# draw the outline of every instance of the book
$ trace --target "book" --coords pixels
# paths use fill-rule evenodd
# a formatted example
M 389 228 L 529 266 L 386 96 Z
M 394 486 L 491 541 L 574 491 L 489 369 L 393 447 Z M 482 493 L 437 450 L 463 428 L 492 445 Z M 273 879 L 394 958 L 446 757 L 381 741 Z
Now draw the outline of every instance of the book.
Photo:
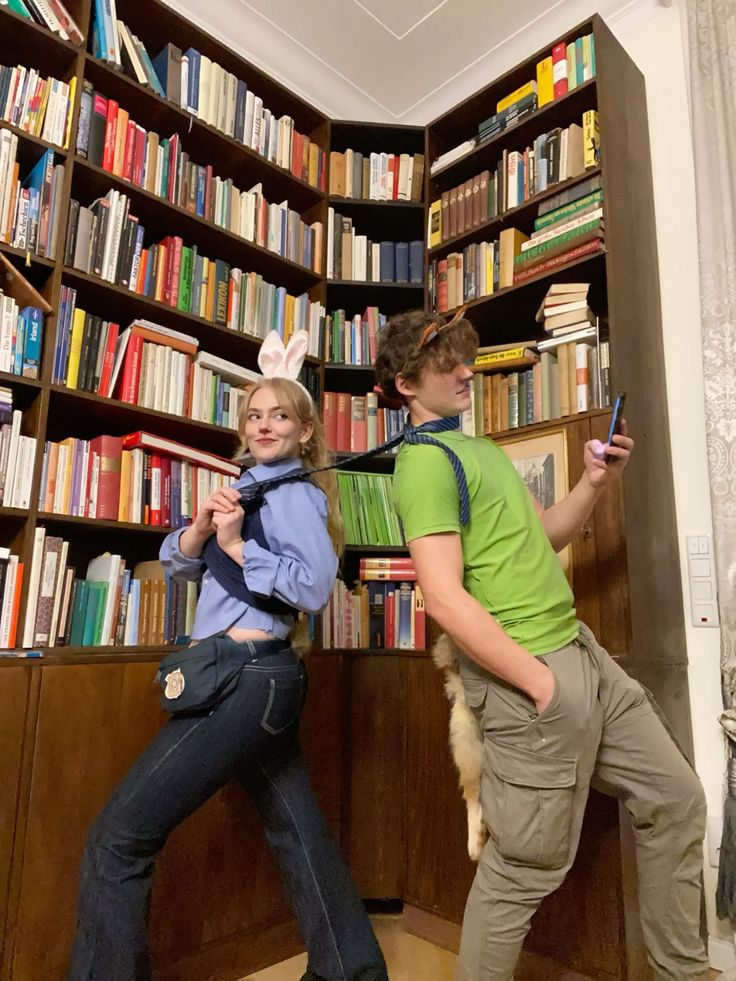
M 122 445 L 124 449 L 142 448 L 192 462 L 212 470 L 237 478 L 241 470 L 240 466 L 219 456 L 143 431 L 125 434 L 122 438 Z

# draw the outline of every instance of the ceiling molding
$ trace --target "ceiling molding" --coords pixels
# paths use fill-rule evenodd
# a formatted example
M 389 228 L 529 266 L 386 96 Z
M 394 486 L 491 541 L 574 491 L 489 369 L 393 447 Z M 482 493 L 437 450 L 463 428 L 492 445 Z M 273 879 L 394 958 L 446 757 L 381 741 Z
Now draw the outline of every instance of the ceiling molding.
M 169 6 L 190 18 L 197 26 L 211 34 L 331 117 L 379 122 L 401 122 L 408 125 L 424 125 L 524 59 L 530 52 L 543 47 L 549 40 L 590 16 L 590 0 L 558 0 L 496 43 L 471 63 L 462 67 L 419 100 L 398 111 L 392 111 L 369 92 L 245 0 L 222 0 L 206 6 L 206 17 L 202 16 L 203 0 L 165 0 Z M 598 10 L 619 38 L 647 19 L 668 0 L 629 0 L 621 6 L 620 0 L 599 0 Z M 375 21 L 393 38 L 402 40 L 449 1 L 443 0 L 402 35 L 396 34 L 361 2 L 354 0 L 354 4 Z M 243 23 L 242 37 L 248 37 L 247 47 L 234 38 L 233 23 Z

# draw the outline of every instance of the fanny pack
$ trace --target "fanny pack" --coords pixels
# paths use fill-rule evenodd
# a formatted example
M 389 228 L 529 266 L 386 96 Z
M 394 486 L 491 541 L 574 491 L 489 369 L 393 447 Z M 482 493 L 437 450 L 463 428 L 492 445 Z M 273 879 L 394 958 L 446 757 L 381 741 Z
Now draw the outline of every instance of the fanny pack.
M 214 708 L 234 691 L 243 668 L 257 658 L 249 644 L 235 644 L 224 631 L 204 639 L 189 647 L 170 653 L 160 664 L 155 680 L 162 689 L 161 706 L 174 717 L 207 711 Z M 262 655 L 285 649 L 287 645 L 281 641 L 258 641 L 258 653 Z

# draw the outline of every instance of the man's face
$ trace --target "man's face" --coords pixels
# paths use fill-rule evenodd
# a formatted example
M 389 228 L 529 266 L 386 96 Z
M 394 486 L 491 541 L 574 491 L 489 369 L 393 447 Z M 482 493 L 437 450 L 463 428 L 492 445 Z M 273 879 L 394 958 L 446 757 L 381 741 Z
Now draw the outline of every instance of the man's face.
M 397 377 L 397 388 L 407 397 L 413 423 L 418 424 L 436 417 L 444 418 L 457 415 L 470 408 L 471 402 L 470 390 L 473 374 L 467 363 L 460 362 L 450 371 L 434 371 L 426 368 L 417 382 L 413 383 L 403 381 Z

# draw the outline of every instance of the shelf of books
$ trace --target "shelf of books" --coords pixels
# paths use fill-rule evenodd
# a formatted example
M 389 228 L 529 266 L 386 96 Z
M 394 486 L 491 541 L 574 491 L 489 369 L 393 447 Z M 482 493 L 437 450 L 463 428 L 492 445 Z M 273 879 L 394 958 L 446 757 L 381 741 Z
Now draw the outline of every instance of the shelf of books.
M 595 414 L 609 402 L 617 345 L 636 348 L 634 326 L 653 316 L 650 297 L 611 288 L 612 281 L 629 282 L 633 259 L 648 264 L 628 219 L 644 171 L 626 156 L 621 99 L 623 60 L 601 20 L 592 18 L 424 128 L 331 120 L 158 0 L 43 4 L 12 0 L 0 7 L 0 511 L 0 649 L 94 655 L 141 650 L 187 637 L 192 601 L 153 566 L 160 535 L 190 519 L 207 488 L 235 476 L 236 418 L 264 336 L 274 326 L 285 338 L 299 326 L 309 333 L 309 356 L 302 379 L 322 405 L 328 444 L 345 461 L 402 430 L 406 413 L 374 392 L 373 368 L 379 331 L 389 315 L 418 306 L 447 315 L 464 303 L 481 339 L 466 430 L 503 436 Z M 314 637 L 335 649 L 422 647 L 421 603 L 400 532 L 392 527 L 386 487 L 396 454 L 374 457 L 367 473 L 347 472 L 340 478 L 349 533 L 341 584 Z M 381 584 L 384 621 L 378 630 L 378 601 L 372 581 Z

